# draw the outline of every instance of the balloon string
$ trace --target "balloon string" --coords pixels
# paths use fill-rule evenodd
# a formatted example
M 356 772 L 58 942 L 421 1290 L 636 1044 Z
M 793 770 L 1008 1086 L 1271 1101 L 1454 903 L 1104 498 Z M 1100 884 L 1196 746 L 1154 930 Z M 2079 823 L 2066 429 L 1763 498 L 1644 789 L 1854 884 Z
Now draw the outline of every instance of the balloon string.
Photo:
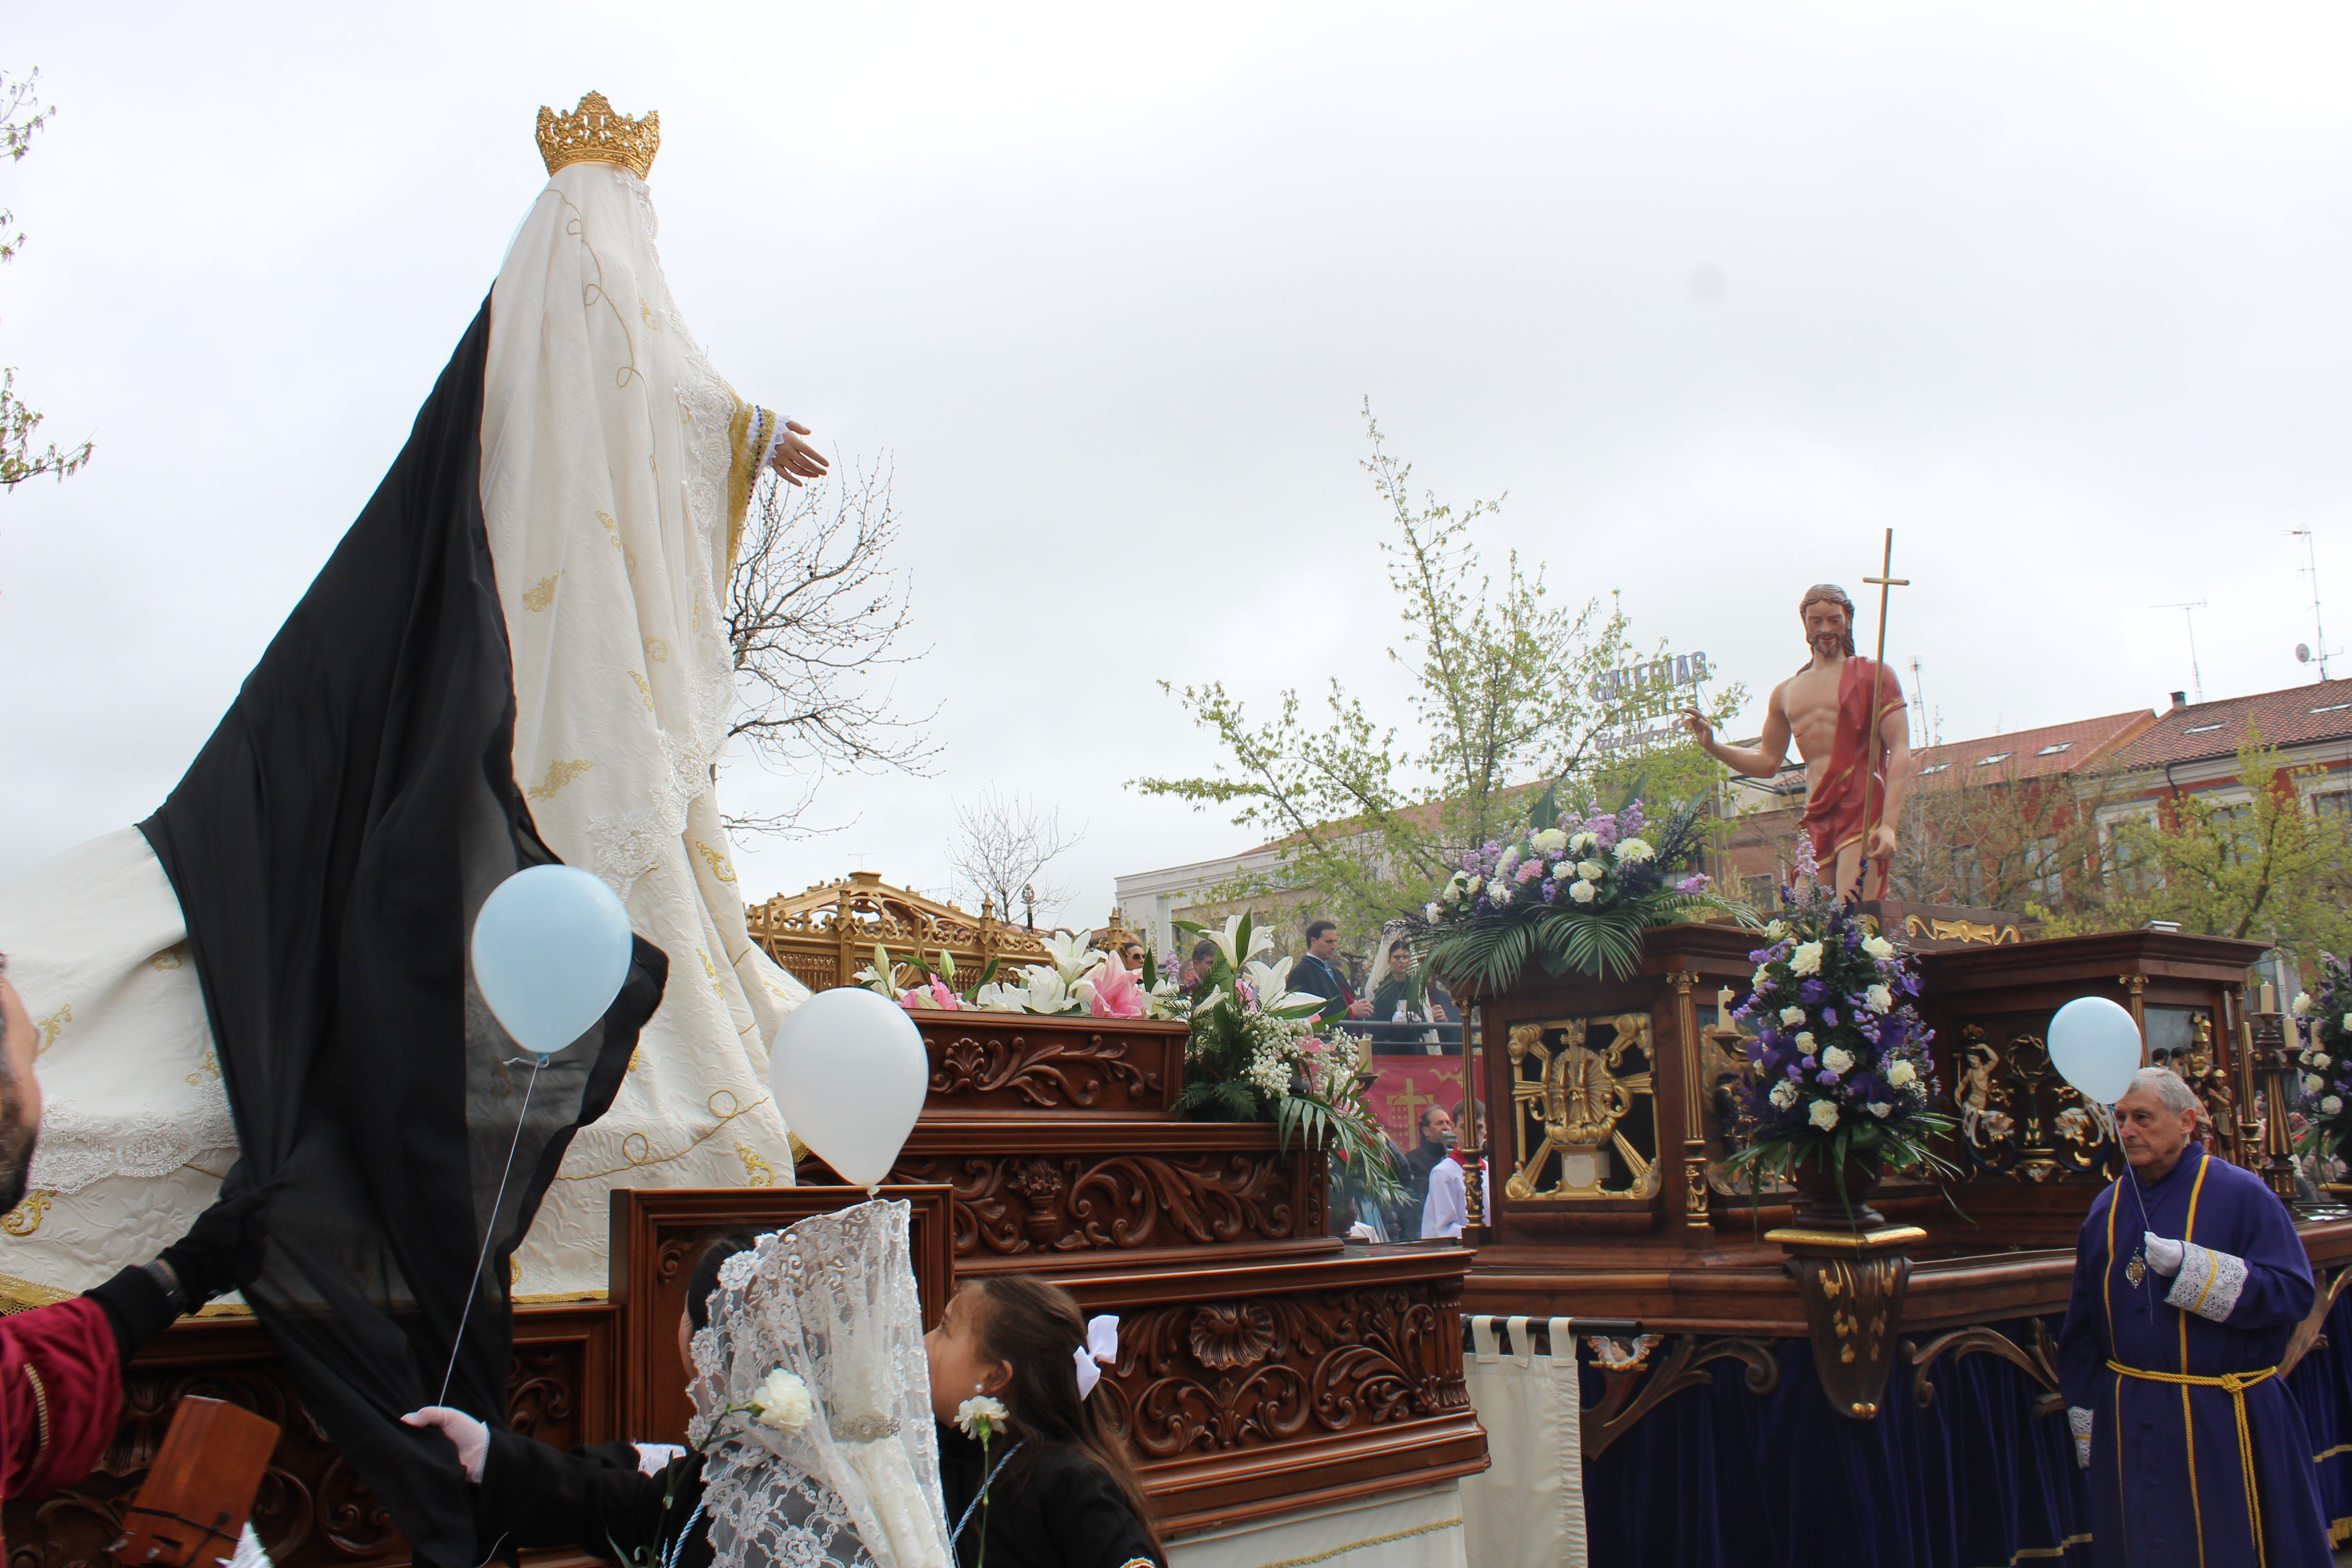
M 446 1405 L 455 1366 L 462 1348 L 463 1337 L 488 1255 L 497 1235 L 499 1215 L 528 1114 L 531 1092 L 540 1071 L 548 1058 L 533 1052 L 533 1065 L 473 1275 L 453 1342 L 449 1361 L 436 1405 Z
M 2100 1102 L 2093 1101 L 2110 1139 L 2116 1143 L 2119 1156 L 2122 1152 L 2119 1133 L 2115 1119 L 2113 1107 Z M 2141 1215 L 2144 1233 L 2153 1229 L 2146 1210 L 2144 1195 L 2136 1178 L 2126 1183 L 2132 1190 Z M 2132 1175 L 2127 1162 L 2125 1175 Z

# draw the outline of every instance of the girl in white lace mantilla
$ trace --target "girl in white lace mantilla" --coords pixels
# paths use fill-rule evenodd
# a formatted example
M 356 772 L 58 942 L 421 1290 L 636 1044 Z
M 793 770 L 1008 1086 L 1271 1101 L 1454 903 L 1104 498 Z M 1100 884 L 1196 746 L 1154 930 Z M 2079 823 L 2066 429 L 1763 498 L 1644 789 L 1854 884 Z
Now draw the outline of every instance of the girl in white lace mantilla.
M 920 1331 L 919 1310 L 907 1244 L 908 1205 L 869 1202 L 761 1237 L 728 1237 L 708 1247 L 690 1279 L 678 1339 L 697 1412 L 688 1428 L 693 1452 L 629 1444 L 563 1452 L 439 1406 L 413 1413 L 406 1421 L 446 1433 L 477 1488 L 477 1531 L 485 1556 L 513 1547 L 572 1547 L 652 1568 L 948 1568 L 949 1555 Z

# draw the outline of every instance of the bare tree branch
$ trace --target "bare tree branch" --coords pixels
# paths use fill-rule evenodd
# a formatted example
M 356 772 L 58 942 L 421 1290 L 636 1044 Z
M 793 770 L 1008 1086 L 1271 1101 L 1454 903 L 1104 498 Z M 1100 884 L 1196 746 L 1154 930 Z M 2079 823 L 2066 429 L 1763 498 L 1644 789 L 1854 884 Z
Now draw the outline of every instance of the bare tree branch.
M 975 802 L 957 806 L 958 838 L 949 847 L 948 860 L 978 900 L 993 901 L 1000 919 L 1013 919 L 1027 890 L 1040 912 L 1050 912 L 1069 900 L 1073 890 L 1066 884 L 1045 878 L 1050 864 L 1083 840 L 1084 828 L 1066 833 L 1059 824 L 1058 808 L 1040 809 L 1034 800 L 1021 795 L 1005 796 L 992 786 Z
M 730 580 L 726 614 L 740 704 L 730 731 L 764 768 L 803 780 L 799 801 L 782 811 L 728 819 L 730 832 L 798 837 L 822 831 L 803 824 L 819 785 L 829 773 L 897 771 L 927 777 L 939 752 L 925 731 L 937 709 L 910 719 L 896 713 L 887 668 L 912 663 L 929 650 L 903 651 L 900 641 L 910 629 L 909 582 L 884 563 L 900 526 L 891 500 L 891 470 L 886 458 L 867 468 L 844 464 L 834 475 L 801 488 L 789 487 L 772 470 L 760 476 Z

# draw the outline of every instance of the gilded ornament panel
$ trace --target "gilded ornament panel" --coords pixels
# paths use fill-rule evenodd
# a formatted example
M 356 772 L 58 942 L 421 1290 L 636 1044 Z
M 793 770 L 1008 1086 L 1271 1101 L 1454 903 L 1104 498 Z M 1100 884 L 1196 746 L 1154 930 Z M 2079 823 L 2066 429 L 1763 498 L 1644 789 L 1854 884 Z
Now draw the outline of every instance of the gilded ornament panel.
M 1652 1197 L 1661 1187 L 1651 1018 L 1647 1013 L 1628 1013 L 1514 1025 L 1507 1036 L 1513 1123 L 1512 1170 L 1505 1184 L 1505 1195 L 1519 1202 L 1569 1202 Z

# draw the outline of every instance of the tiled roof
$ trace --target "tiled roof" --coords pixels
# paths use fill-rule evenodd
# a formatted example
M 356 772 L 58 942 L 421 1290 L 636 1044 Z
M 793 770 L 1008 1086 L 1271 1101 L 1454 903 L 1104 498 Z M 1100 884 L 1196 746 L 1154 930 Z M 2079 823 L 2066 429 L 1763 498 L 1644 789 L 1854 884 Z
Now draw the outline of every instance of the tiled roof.
M 2341 679 L 2165 710 L 2154 725 L 2122 751 L 2116 759 L 2126 767 L 2141 768 L 2232 755 L 2247 739 L 2250 722 L 2266 743 L 2289 746 L 2352 739 L 2352 679 Z
M 1924 782 L 1941 784 L 2020 780 L 2076 772 L 2094 760 L 2111 760 L 2118 744 L 2129 744 L 2149 726 L 2158 721 L 2155 713 L 2141 710 L 1922 748 L 1915 752 L 1916 776 Z

